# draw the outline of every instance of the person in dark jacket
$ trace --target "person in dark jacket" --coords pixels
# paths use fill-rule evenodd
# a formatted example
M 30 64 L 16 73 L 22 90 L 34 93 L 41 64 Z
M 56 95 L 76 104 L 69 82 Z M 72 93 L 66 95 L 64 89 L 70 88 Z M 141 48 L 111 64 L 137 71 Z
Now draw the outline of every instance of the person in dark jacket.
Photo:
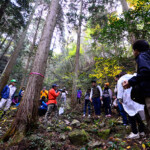
M 148 128 L 150 131 L 150 46 L 148 42 L 144 40 L 137 40 L 133 45 L 134 55 L 136 59 L 137 67 L 137 75 L 132 78 L 129 80 L 124 82 L 123 84 L 124 88 L 128 88 L 136 85 L 139 85 L 141 90 L 141 94 L 142 94 L 144 98 L 143 100 L 145 104 L 145 112 L 147 123 Z
M 40 116 L 46 115 L 45 114 L 47 111 L 47 104 L 45 103 L 46 99 L 44 95 L 40 101 L 39 113 L 39 117 Z
M 24 88 L 23 86 L 19 92 L 18 97 L 18 101 L 20 104 L 21 99 L 22 101 L 23 94 L 25 90 L 25 86 Z
M 85 95 L 85 103 L 83 113 L 83 117 L 87 116 L 86 115 L 86 111 L 88 105 L 88 116 L 90 119 L 90 105 L 91 107 L 90 95 L 91 89 L 87 89 L 87 91 Z

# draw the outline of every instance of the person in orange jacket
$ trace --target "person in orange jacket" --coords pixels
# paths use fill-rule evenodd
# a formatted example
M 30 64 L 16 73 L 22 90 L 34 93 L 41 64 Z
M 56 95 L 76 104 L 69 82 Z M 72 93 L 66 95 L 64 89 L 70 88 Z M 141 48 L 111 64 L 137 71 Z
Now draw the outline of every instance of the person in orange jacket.
M 53 84 L 52 87 L 53 88 L 49 90 L 48 95 L 48 100 L 47 104 L 48 106 L 47 111 L 45 117 L 45 124 L 47 125 L 48 118 L 52 112 L 53 110 L 55 113 L 55 117 L 57 118 L 58 117 L 58 113 L 57 102 L 56 98 L 59 96 L 60 92 L 57 93 L 56 91 L 58 86 L 59 85 Z

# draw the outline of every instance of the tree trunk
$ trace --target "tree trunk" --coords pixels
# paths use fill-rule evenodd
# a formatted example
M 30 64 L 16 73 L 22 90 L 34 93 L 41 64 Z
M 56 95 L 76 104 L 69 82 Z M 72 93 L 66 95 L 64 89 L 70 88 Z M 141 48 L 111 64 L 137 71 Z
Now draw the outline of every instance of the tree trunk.
M 8 43 L 8 44 L 3 51 L 3 52 L 0 57 L 0 62 L 1 60 L 8 51 L 13 39 L 13 37 Z
M 37 36 L 38 31 L 41 20 L 42 15 L 43 11 L 43 8 L 40 13 L 39 19 L 38 20 L 36 29 L 32 44 L 31 43 L 29 55 L 27 61 L 26 67 L 25 68 L 25 72 L 22 79 L 21 83 L 21 87 L 20 85 L 21 89 L 24 85 L 25 79 L 26 81 L 26 76 L 28 71 L 31 60 L 32 55 L 34 48 L 36 42 Z
M 122 7 L 123 11 L 126 12 L 130 9 L 129 8 L 126 0 L 120 0 Z M 136 41 L 136 37 L 135 37 L 134 33 L 131 33 L 130 31 L 129 36 L 130 38 L 129 39 L 131 44 L 132 44 Z M 127 19 L 125 20 L 131 24 L 131 21 L 130 23 Z
M 77 83 L 79 72 L 79 62 L 80 48 L 80 44 L 81 32 L 82 18 L 82 14 L 83 4 L 83 0 L 81 0 L 80 13 L 79 23 L 77 37 L 77 45 L 76 52 L 75 65 L 74 76 L 73 80 L 72 93 L 72 98 L 71 96 L 72 100 L 72 104 L 77 101 Z
M 8 4 L 9 4 L 10 0 L 5 0 L 5 2 L 1 5 L 0 12 L 0 22 L 2 18 L 6 9 Z
M 129 9 L 128 5 L 126 0 L 120 0 L 122 7 L 123 11 L 128 11 Z
M 28 23 L 21 36 L 17 46 L 14 48 L 14 51 L 9 60 L 1 76 L 0 81 L 1 85 L 0 83 L 0 94 L 1 92 L 2 91 L 4 87 L 7 83 L 9 79 L 9 77 L 13 68 L 13 67 L 15 64 L 19 53 L 22 48 L 27 32 L 27 30 L 32 20 L 34 12 L 33 12 L 30 17 Z M 37 6 L 36 4 L 35 8 Z
M 24 94 L 23 101 L 21 101 L 20 105 L 17 112 L 16 117 L 13 122 L 9 131 L 4 135 L 3 140 L 4 141 L 6 141 L 12 136 L 13 143 L 17 143 L 20 142 L 26 133 L 28 131 L 35 125 L 38 119 L 38 101 L 40 97 L 40 91 L 42 87 L 43 81 L 44 79 L 42 75 L 45 75 L 47 61 L 50 48 L 50 45 L 53 34 L 56 24 L 57 12 L 59 5 L 59 0 L 52 0 L 50 6 L 45 25 L 43 30 L 42 35 L 36 54 L 33 67 L 32 68 L 32 72 L 38 73 L 40 74 L 34 74 L 34 73 L 30 75 L 29 80 L 27 84 L 26 90 Z

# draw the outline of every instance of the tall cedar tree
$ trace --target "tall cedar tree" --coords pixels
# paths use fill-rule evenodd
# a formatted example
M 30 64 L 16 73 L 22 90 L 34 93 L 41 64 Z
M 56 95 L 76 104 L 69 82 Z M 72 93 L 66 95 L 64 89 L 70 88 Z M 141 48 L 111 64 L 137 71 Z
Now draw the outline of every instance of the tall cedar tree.
M 27 132 L 35 125 L 38 119 L 38 101 L 40 97 L 40 89 L 42 88 L 43 80 L 44 78 L 41 76 L 36 74 L 32 74 L 29 78 L 29 79 L 23 99 L 21 102 L 17 112 L 16 117 L 13 122 L 10 128 L 3 138 L 3 141 L 7 141 L 9 138 L 13 136 L 13 143 L 17 143 L 22 140 L 22 139 Z M 57 17 L 57 13 L 59 6 L 59 0 L 52 0 L 50 6 L 45 25 L 43 30 L 42 35 L 36 54 L 33 67 L 32 68 L 32 72 L 34 72 L 38 73 L 42 75 L 45 75 L 47 60 L 51 42 L 53 34 L 56 24 Z

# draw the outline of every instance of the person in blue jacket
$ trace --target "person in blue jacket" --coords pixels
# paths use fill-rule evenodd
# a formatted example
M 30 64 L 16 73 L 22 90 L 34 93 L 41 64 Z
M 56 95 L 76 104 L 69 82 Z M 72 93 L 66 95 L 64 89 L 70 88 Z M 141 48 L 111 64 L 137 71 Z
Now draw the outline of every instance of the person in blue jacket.
M 18 101 L 20 104 L 21 99 L 22 101 L 23 94 L 25 90 L 25 86 L 24 88 L 23 86 L 19 92 L 18 97 Z
M 135 85 L 139 85 L 140 89 L 143 99 L 143 103 L 145 103 L 145 112 L 147 124 L 149 130 L 150 132 L 150 46 L 148 42 L 144 40 L 137 40 L 133 45 L 133 49 L 134 55 L 136 59 L 137 67 L 137 75 L 133 77 L 129 80 L 128 81 L 124 81 L 123 85 L 125 89 L 128 88 L 135 86 Z
M 3 110 L 3 113 L 1 117 L 0 118 L 2 119 L 6 112 L 10 107 L 12 102 L 12 97 L 13 99 L 16 90 L 15 83 L 16 85 L 16 80 L 15 79 L 11 80 L 10 84 L 5 86 L 1 93 L 0 109 L 1 110 Z
M 38 113 L 39 111 L 39 116 L 41 116 L 45 115 L 45 114 L 47 111 L 47 104 L 45 103 L 46 99 L 44 95 L 40 101 L 40 105 L 39 109 Z

